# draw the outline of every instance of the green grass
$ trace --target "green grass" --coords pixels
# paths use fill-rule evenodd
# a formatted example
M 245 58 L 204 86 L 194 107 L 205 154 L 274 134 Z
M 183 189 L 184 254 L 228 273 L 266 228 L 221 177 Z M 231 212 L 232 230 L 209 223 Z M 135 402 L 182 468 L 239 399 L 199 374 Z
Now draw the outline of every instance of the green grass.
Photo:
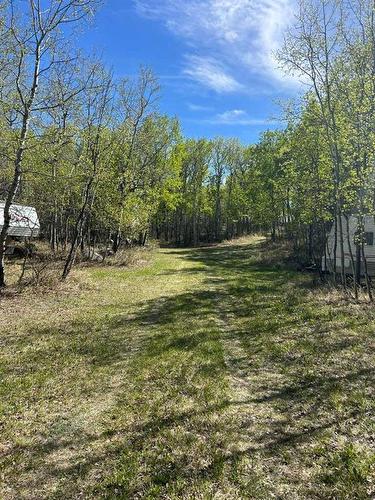
M 0 302 L 2 310 L 0 418 L 1 496 L 6 499 L 33 498 L 280 498 L 363 499 L 375 496 L 374 342 L 375 308 L 366 304 L 354 304 L 332 291 L 315 287 L 312 276 L 291 271 L 278 256 L 279 248 L 256 238 L 210 248 L 156 251 L 150 262 L 142 268 L 94 267 L 79 270 L 58 293 L 29 294 Z

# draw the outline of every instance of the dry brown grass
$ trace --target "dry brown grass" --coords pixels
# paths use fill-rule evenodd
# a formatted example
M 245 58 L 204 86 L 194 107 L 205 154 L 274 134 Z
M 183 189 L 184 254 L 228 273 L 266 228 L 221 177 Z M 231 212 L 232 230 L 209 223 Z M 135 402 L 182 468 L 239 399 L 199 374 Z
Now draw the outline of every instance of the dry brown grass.
M 61 281 L 61 277 L 67 252 L 59 251 L 53 255 L 47 243 L 39 241 L 32 256 L 26 259 L 7 259 L 6 274 L 7 287 L 0 294 L 0 301 L 13 300 L 22 294 L 40 297 L 44 295 L 69 293 L 77 289 L 86 287 L 87 283 L 80 284 L 80 281 L 76 279 L 77 274 L 75 270 L 89 267 L 93 268 L 110 267 L 125 267 L 131 269 L 141 269 L 149 264 L 157 247 L 153 244 L 140 248 L 136 246 L 118 250 L 117 254 L 108 256 L 104 261 L 89 260 L 78 252 L 76 264 L 67 284 Z M 85 275 L 81 272 L 80 279 Z
M 150 246 L 145 247 L 133 247 L 121 249 L 114 255 L 108 256 L 105 262 L 107 266 L 112 266 L 120 267 L 139 268 L 144 267 L 149 263 L 153 253 L 156 247 Z

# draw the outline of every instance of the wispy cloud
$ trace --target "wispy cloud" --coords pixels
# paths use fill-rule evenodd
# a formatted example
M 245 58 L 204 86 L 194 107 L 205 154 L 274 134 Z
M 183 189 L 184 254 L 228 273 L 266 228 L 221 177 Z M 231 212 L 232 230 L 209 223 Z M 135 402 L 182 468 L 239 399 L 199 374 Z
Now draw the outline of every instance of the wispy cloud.
M 293 17 L 294 0 L 161 0 L 157 3 L 153 0 L 134 0 L 138 10 L 142 15 L 158 19 L 164 22 L 169 30 L 186 40 L 191 49 L 191 53 L 186 60 L 185 74 L 202 84 L 219 92 L 231 92 L 245 89 L 245 84 L 252 75 L 269 85 L 289 86 L 295 82 L 279 69 L 274 53 L 280 46 L 284 30 Z
M 247 126 L 264 125 L 274 125 L 279 123 L 277 121 L 260 118 L 252 118 L 245 110 L 239 109 L 232 109 L 218 114 L 211 118 L 205 120 L 205 122 L 210 124 L 217 125 Z
M 188 103 L 187 105 L 190 111 L 199 112 L 205 111 L 206 112 L 213 111 L 213 108 L 209 106 L 201 105 L 200 104 Z
M 194 55 L 186 56 L 186 66 L 183 72 L 186 75 L 190 78 L 219 93 L 239 91 L 243 88 L 239 82 L 229 74 L 223 65 L 212 57 L 206 57 Z

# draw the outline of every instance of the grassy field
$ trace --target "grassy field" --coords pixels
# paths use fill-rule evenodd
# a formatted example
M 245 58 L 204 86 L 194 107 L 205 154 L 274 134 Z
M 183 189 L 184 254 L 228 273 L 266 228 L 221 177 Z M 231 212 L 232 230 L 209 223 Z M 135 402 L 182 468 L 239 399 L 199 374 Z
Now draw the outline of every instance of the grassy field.
M 6 499 L 77 498 L 258 499 L 362 499 L 375 497 L 375 419 L 374 380 L 375 306 L 348 302 L 338 293 L 314 287 L 312 276 L 290 270 L 280 262 L 278 249 L 258 238 L 251 238 L 215 247 L 183 250 L 163 249 L 156 251 L 149 263 L 133 269 L 114 267 L 93 267 L 76 270 L 71 280 L 55 293 L 26 294 L 1 301 L 0 475 L 0 497 Z

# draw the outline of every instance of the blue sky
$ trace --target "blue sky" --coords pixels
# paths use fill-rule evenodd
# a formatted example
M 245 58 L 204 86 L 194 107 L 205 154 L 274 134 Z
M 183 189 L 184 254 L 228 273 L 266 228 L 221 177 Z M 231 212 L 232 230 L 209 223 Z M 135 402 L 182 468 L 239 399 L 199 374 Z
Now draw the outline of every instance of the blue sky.
M 160 110 L 169 115 L 179 117 L 185 135 L 195 137 L 212 137 L 219 135 L 238 138 L 245 143 L 255 142 L 262 131 L 280 126 L 276 123 L 281 110 L 276 102 L 295 96 L 298 91 L 298 84 L 279 69 L 273 55 L 280 45 L 283 32 L 293 15 L 293 0 L 106 0 L 95 21 L 82 38 L 82 43 L 87 51 L 99 53 L 118 77 L 136 74 L 140 65 L 150 67 L 159 78 L 162 89 L 160 101 Z

